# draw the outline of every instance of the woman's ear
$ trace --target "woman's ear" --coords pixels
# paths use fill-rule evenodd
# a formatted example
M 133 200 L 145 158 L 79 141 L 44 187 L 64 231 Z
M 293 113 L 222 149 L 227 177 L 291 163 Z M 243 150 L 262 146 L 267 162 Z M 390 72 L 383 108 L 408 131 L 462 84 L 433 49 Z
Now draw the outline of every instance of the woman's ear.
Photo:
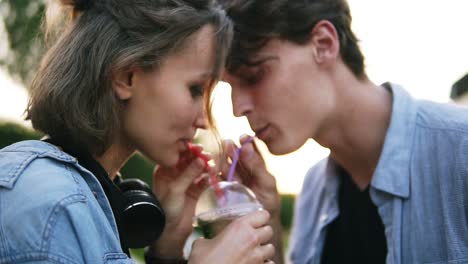
M 339 55 L 339 51 L 340 47 L 339 42 L 339 38 L 335 26 L 329 21 L 325 20 L 321 20 L 314 26 L 311 32 L 311 37 L 310 41 L 313 46 L 313 52 L 314 58 L 317 63 L 322 63 L 330 61 L 334 61 Z
M 115 92 L 120 100 L 127 100 L 131 98 L 132 97 L 133 85 L 133 75 L 134 75 L 133 71 L 120 71 L 114 74 L 113 73 L 112 81 L 112 85 Z

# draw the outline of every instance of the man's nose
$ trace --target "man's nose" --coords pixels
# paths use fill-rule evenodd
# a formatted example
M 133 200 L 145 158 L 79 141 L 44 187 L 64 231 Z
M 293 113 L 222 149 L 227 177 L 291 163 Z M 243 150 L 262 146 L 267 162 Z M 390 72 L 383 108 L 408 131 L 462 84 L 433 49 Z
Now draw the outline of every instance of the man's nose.
M 241 87 L 232 84 L 231 89 L 231 96 L 233 111 L 234 116 L 239 117 L 243 116 L 247 116 L 253 109 L 252 96 L 250 92 L 246 89 L 244 89 Z

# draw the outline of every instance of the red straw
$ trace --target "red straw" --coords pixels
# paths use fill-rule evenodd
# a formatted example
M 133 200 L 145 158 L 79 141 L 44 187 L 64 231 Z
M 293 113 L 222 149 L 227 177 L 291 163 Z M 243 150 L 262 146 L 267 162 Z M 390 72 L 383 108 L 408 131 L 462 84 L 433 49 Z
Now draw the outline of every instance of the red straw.
M 201 150 L 196 148 L 190 141 L 187 145 L 188 145 L 188 149 L 196 156 L 203 160 L 205 164 L 205 166 L 209 173 L 211 180 L 213 187 L 214 185 L 216 195 L 218 199 L 221 199 L 223 197 L 223 193 L 219 186 L 216 176 L 214 172 L 211 172 L 208 162 L 209 162 L 209 158 L 201 152 Z

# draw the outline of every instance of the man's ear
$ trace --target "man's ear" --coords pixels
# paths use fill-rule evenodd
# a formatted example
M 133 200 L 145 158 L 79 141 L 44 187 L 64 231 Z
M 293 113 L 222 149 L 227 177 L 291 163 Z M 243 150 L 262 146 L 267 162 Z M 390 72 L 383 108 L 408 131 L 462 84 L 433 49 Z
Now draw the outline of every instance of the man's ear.
M 313 46 L 313 54 L 315 59 L 317 63 L 321 63 L 336 59 L 339 55 L 340 44 L 339 43 L 339 38 L 335 26 L 330 22 L 326 20 L 321 20 L 314 26 L 311 32 L 311 37 L 310 41 Z
M 131 98 L 132 97 L 133 85 L 133 75 L 134 75 L 133 71 L 120 71 L 115 73 L 114 73 L 112 77 L 112 86 L 115 92 L 120 100 L 127 100 Z

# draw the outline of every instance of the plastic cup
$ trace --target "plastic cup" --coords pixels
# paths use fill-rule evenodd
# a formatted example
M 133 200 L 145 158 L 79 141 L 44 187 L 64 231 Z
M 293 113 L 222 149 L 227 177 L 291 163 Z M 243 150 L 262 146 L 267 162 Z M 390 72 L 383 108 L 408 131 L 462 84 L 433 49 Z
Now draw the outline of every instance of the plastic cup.
M 201 195 L 196 207 L 196 213 L 194 219 L 194 223 L 195 227 L 201 230 L 205 238 L 213 238 L 235 219 L 253 212 L 264 209 L 261 204 L 260 204 L 251 190 L 245 186 L 237 182 L 233 181 L 231 182 L 224 181 L 219 182 L 219 186 L 223 193 L 223 195 L 220 200 L 216 194 L 216 190 L 212 187 L 207 188 Z

